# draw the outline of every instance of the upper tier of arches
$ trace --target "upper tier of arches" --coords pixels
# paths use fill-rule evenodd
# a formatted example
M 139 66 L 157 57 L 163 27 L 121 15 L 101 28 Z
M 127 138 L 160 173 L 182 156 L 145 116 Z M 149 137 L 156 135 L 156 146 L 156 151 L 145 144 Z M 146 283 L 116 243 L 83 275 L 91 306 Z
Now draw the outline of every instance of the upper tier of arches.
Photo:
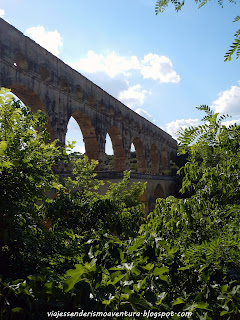
M 98 170 L 105 170 L 105 153 L 106 135 L 109 134 L 112 143 L 114 156 L 114 169 L 119 172 L 130 168 L 130 156 L 131 144 L 135 146 L 137 162 L 137 171 L 141 173 L 161 174 L 168 172 L 170 159 L 176 157 L 177 143 L 171 136 L 127 107 L 89 80 L 20 32 L 5 21 L 0 18 L 0 29 L 5 30 L 0 35 L 0 85 L 9 88 L 25 103 L 34 110 L 40 109 L 48 113 L 48 129 L 50 133 L 51 139 L 58 139 L 59 145 L 64 145 L 65 141 L 68 123 L 71 117 L 75 118 L 82 130 L 86 155 L 91 159 L 97 159 L 99 163 Z

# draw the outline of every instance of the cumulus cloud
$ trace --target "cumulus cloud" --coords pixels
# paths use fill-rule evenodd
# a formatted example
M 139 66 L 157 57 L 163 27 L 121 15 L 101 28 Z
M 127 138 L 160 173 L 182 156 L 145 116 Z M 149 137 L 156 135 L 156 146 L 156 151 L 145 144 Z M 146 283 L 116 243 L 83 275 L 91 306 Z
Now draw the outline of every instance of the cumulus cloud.
M 117 74 L 123 74 L 127 76 L 129 75 L 129 70 L 139 69 L 139 59 L 135 56 L 127 57 L 121 56 L 113 52 L 107 55 L 98 54 L 91 50 L 89 50 L 86 58 L 80 58 L 78 62 L 73 63 L 69 63 L 74 69 L 91 73 L 100 72 L 104 72 L 113 79 Z
M 173 65 L 171 61 L 168 57 L 164 56 L 160 56 L 156 54 L 148 53 L 150 54 L 145 55 L 143 61 L 142 59 L 142 64 L 141 71 L 140 71 L 144 78 L 149 78 L 154 80 L 158 80 L 161 82 L 168 83 L 173 82 L 171 83 L 176 83 L 180 81 L 180 77 L 173 68 Z
M 167 131 L 172 137 L 176 139 L 177 138 L 176 133 L 176 132 L 182 128 L 183 129 L 184 129 L 191 126 L 196 126 L 200 124 L 200 121 L 197 119 L 179 119 L 166 124 Z
M 57 30 L 51 31 L 46 31 L 44 27 L 42 26 L 36 26 L 38 27 L 34 27 L 28 28 L 25 32 L 25 34 L 31 38 L 54 55 L 59 56 L 60 48 L 63 44 L 62 38 L 60 34 Z
M 0 18 L 3 18 L 5 14 L 5 11 L 2 9 L 0 9 Z
M 139 108 L 134 111 L 140 115 L 153 123 L 155 123 L 155 121 L 152 115 L 147 112 L 147 111 L 140 108 Z
M 114 51 L 106 55 L 97 53 L 92 50 L 89 50 L 85 58 L 81 58 L 76 62 L 69 62 L 68 64 L 73 68 L 79 71 L 88 72 L 88 73 L 103 72 L 112 78 L 119 74 L 122 74 L 126 76 L 130 76 L 135 69 L 145 78 L 156 80 L 166 83 L 173 82 L 171 83 L 176 83 L 180 81 L 180 77 L 174 69 L 171 61 L 168 57 L 164 56 L 160 56 L 157 54 L 150 53 L 144 56 L 144 60 L 139 60 L 138 56 L 131 56 L 127 57 L 118 55 Z
M 213 101 L 212 106 L 216 112 L 223 114 L 229 114 L 232 116 L 240 116 L 240 86 L 233 86 L 228 90 L 226 90 L 218 94 L 219 98 L 217 100 Z
M 143 89 L 142 88 L 140 84 L 138 84 L 136 85 L 128 88 L 128 89 L 121 92 L 120 93 L 118 97 L 119 100 L 123 103 L 127 105 L 128 107 L 133 108 L 137 106 L 142 106 L 145 100 L 145 99 L 148 94 L 151 94 L 151 92 Z
M 234 125 L 235 123 L 239 125 L 240 125 L 240 119 L 235 119 L 237 120 L 230 120 L 222 122 L 222 124 L 226 126 L 227 127 L 231 126 L 229 125 Z

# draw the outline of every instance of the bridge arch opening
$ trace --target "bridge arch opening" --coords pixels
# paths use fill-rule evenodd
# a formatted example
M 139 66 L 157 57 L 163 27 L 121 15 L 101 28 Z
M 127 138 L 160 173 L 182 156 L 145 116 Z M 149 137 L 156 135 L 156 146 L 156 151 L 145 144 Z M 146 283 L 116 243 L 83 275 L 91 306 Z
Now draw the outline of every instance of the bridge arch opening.
M 122 137 L 120 131 L 115 127 L 111 127 L 108 131 L 108 133 L 112 143 L 113 152 L 114 170 L 120 172 L 126 170 L 125 152 L 124 151 Z
M 156 199 L 161 198 L 165 198 L 165 194 L 163 188 L 161 184 L 158 184 L 155 189 L 154 194 L 154 199 L 156 202 Z
M 71 144 L 74 140 L 76 142 L 74 145 L 74 147 L 71 152 L 79 152 L 83 154 L 85 154 L 85 144 L 84 144 L 82 132 L 79 125 L 76 120 L 72 117 L 69 120 L 67 128 L 66 138 L 65 139 L 65 143 L 70 142 Z
M 168 157 L 166 149 L 163 149 L 161 152 L 161 160 L 163 175 L 164 173 L 164 171 L 168 169 Z
M 106 134 L 105 147 L 105 164 L 108 171 L 114 171 L 114 155 L 113 148 L 112 144 L 111 139 L 108 133 Z
M 142 173 L 146 173 L 147 170 L 146 165 L 145 154 L 145 150 L 143 142 L 141 141 L 139 137 L 137 137 L 133 139 L 133 144 L 135 148 L 136 152 L 137 164 L 137 168 L 138 172 Z
M 99 156 L 98 149 L 98 145 L 95 130 L 92 124 L 90 117 L 86 114 L 80 111 L 76 111 L 72 116 L 75 120 L 79 126 L 82 133 L 84 145 L 85 147 L 85 154 L 89 159 L 90 160 L 95 159 L 93 160 L 98 160 L 98 154 Z
M 27 106 L 31 109 L 31 111 L 35 113 L 39 110 L 47 114 L 48 118 L 48 120 L 46 126 L 50 136 L 50 140 L 53 141 L 55 138 L 50 119 L 47 112 L 46 108 L 43 102 L 40 98 L 34 91 L 27 87 L 23 85 L 15 84 L 13 84 L 8 86 L 9 89 L 11 89 L 12 93 L 19 99 Z
M 156 200 L 159 198 L 165 198 L 165 194 L 163 188 L 161 184 L 157 184 L 157 185 L 154 191 L 153 197 L 151 196 L 149 200 L 149 205 L 150 211 L 154 210 L 156 204 Z
M 151 173 L 154 174 L 158 174 L 159 172 L 159 161 L 158 150 L 155 144 L 152 144 L 151 147 L 150 151 L 151 163 Z
M 132 142 L 130 149 L 130 168 L 131 172 L 138 172 L 138 166 L 137 161 L 136 150 L 134 145 Z

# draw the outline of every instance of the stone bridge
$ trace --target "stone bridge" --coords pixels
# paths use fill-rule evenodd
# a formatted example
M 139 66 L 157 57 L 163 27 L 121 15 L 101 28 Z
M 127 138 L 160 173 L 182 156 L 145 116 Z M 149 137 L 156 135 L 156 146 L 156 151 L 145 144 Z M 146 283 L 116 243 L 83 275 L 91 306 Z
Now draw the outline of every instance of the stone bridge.
M 95 159 L 99 161 L 97 170 L 102 173 L 103 178 L 109 179 L 105 164 L 105 151 L 106 135 L 109 134 L 112 144 L 114 156 L 114 167 L 115 175 L 111 173 L 113 179 L 120 179 L 121 172 L 130 168 L 130 154 L 131 144 L 135 146 L 137 161 L 138 173 L 132 174 L 132 180 L 148 181 L 149 186 L 143 200 L 146 203 L 158 196 L 165 197 L 173 192 L 174 178 L 165 175 L 170 164 L 170 160 L 176 158 L 177 142 L 168 134 L 158 127 L 130 109 L 52 54 L 19 31 L 4 20 L 0 18 L 0 86 L 10 88 L 14 94 L 34 111 L 40 109 L 46 112 L 48 116 L 48 128 L 51 139 L 58 139 L 59 145 L 64 145 L 69 120 L 72 116 L 77 122 L 82 132 L 86 153 L 89 159 Z

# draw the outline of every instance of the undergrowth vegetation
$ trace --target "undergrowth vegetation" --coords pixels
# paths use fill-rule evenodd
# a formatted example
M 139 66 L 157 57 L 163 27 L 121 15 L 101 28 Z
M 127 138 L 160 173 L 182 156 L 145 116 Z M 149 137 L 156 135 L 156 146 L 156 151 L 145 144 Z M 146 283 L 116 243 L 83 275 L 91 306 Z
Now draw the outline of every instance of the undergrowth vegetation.
M 97 191 L 102 182 L 95 178 L 95 161 L 89 162 L 85 156 L 73 162 L 75 179 L 60 180 L 53 170 L 59 162 L 71 162 L 71 156 L 54 142 L 49 143 L 45 126 L 46 116 L 40 112 L 33 114 L 29 109 L 13 99 L 9 92 L 2 88 L 0 94 L 0 189 L 1 193 L 0 208 L 0 319 L 47 319 L 47 311 L 130 311 L 175 312 L 171 319 L 180 319 L 179 311 L 192 312 L 191 319 L 239 319 L 240 293 L 240 232 L 240 200 L 239 193 L 240 183 L 239 156 L 240 126 L 234 125 L 227 128 L 222 123 L 223 119 L 205 106 L 198 108 L 206 113 L 201 126 L 180 132 L 179 154 L 188 154 L 187 162 L 178 172 L 183 175 L 182 193 L 188 193 L 188 198 L 178 199 L 171 197 L 158 200 L 155 208 L 145 221 L 143 207 L 138 200 L 146 185 L 139 183 L 129 185 L 129 173 L 125 173 L 122 183 L 110 185 L 105 195 L 100 195 Z M 146 319 L 142 315 L 137 319 Z

